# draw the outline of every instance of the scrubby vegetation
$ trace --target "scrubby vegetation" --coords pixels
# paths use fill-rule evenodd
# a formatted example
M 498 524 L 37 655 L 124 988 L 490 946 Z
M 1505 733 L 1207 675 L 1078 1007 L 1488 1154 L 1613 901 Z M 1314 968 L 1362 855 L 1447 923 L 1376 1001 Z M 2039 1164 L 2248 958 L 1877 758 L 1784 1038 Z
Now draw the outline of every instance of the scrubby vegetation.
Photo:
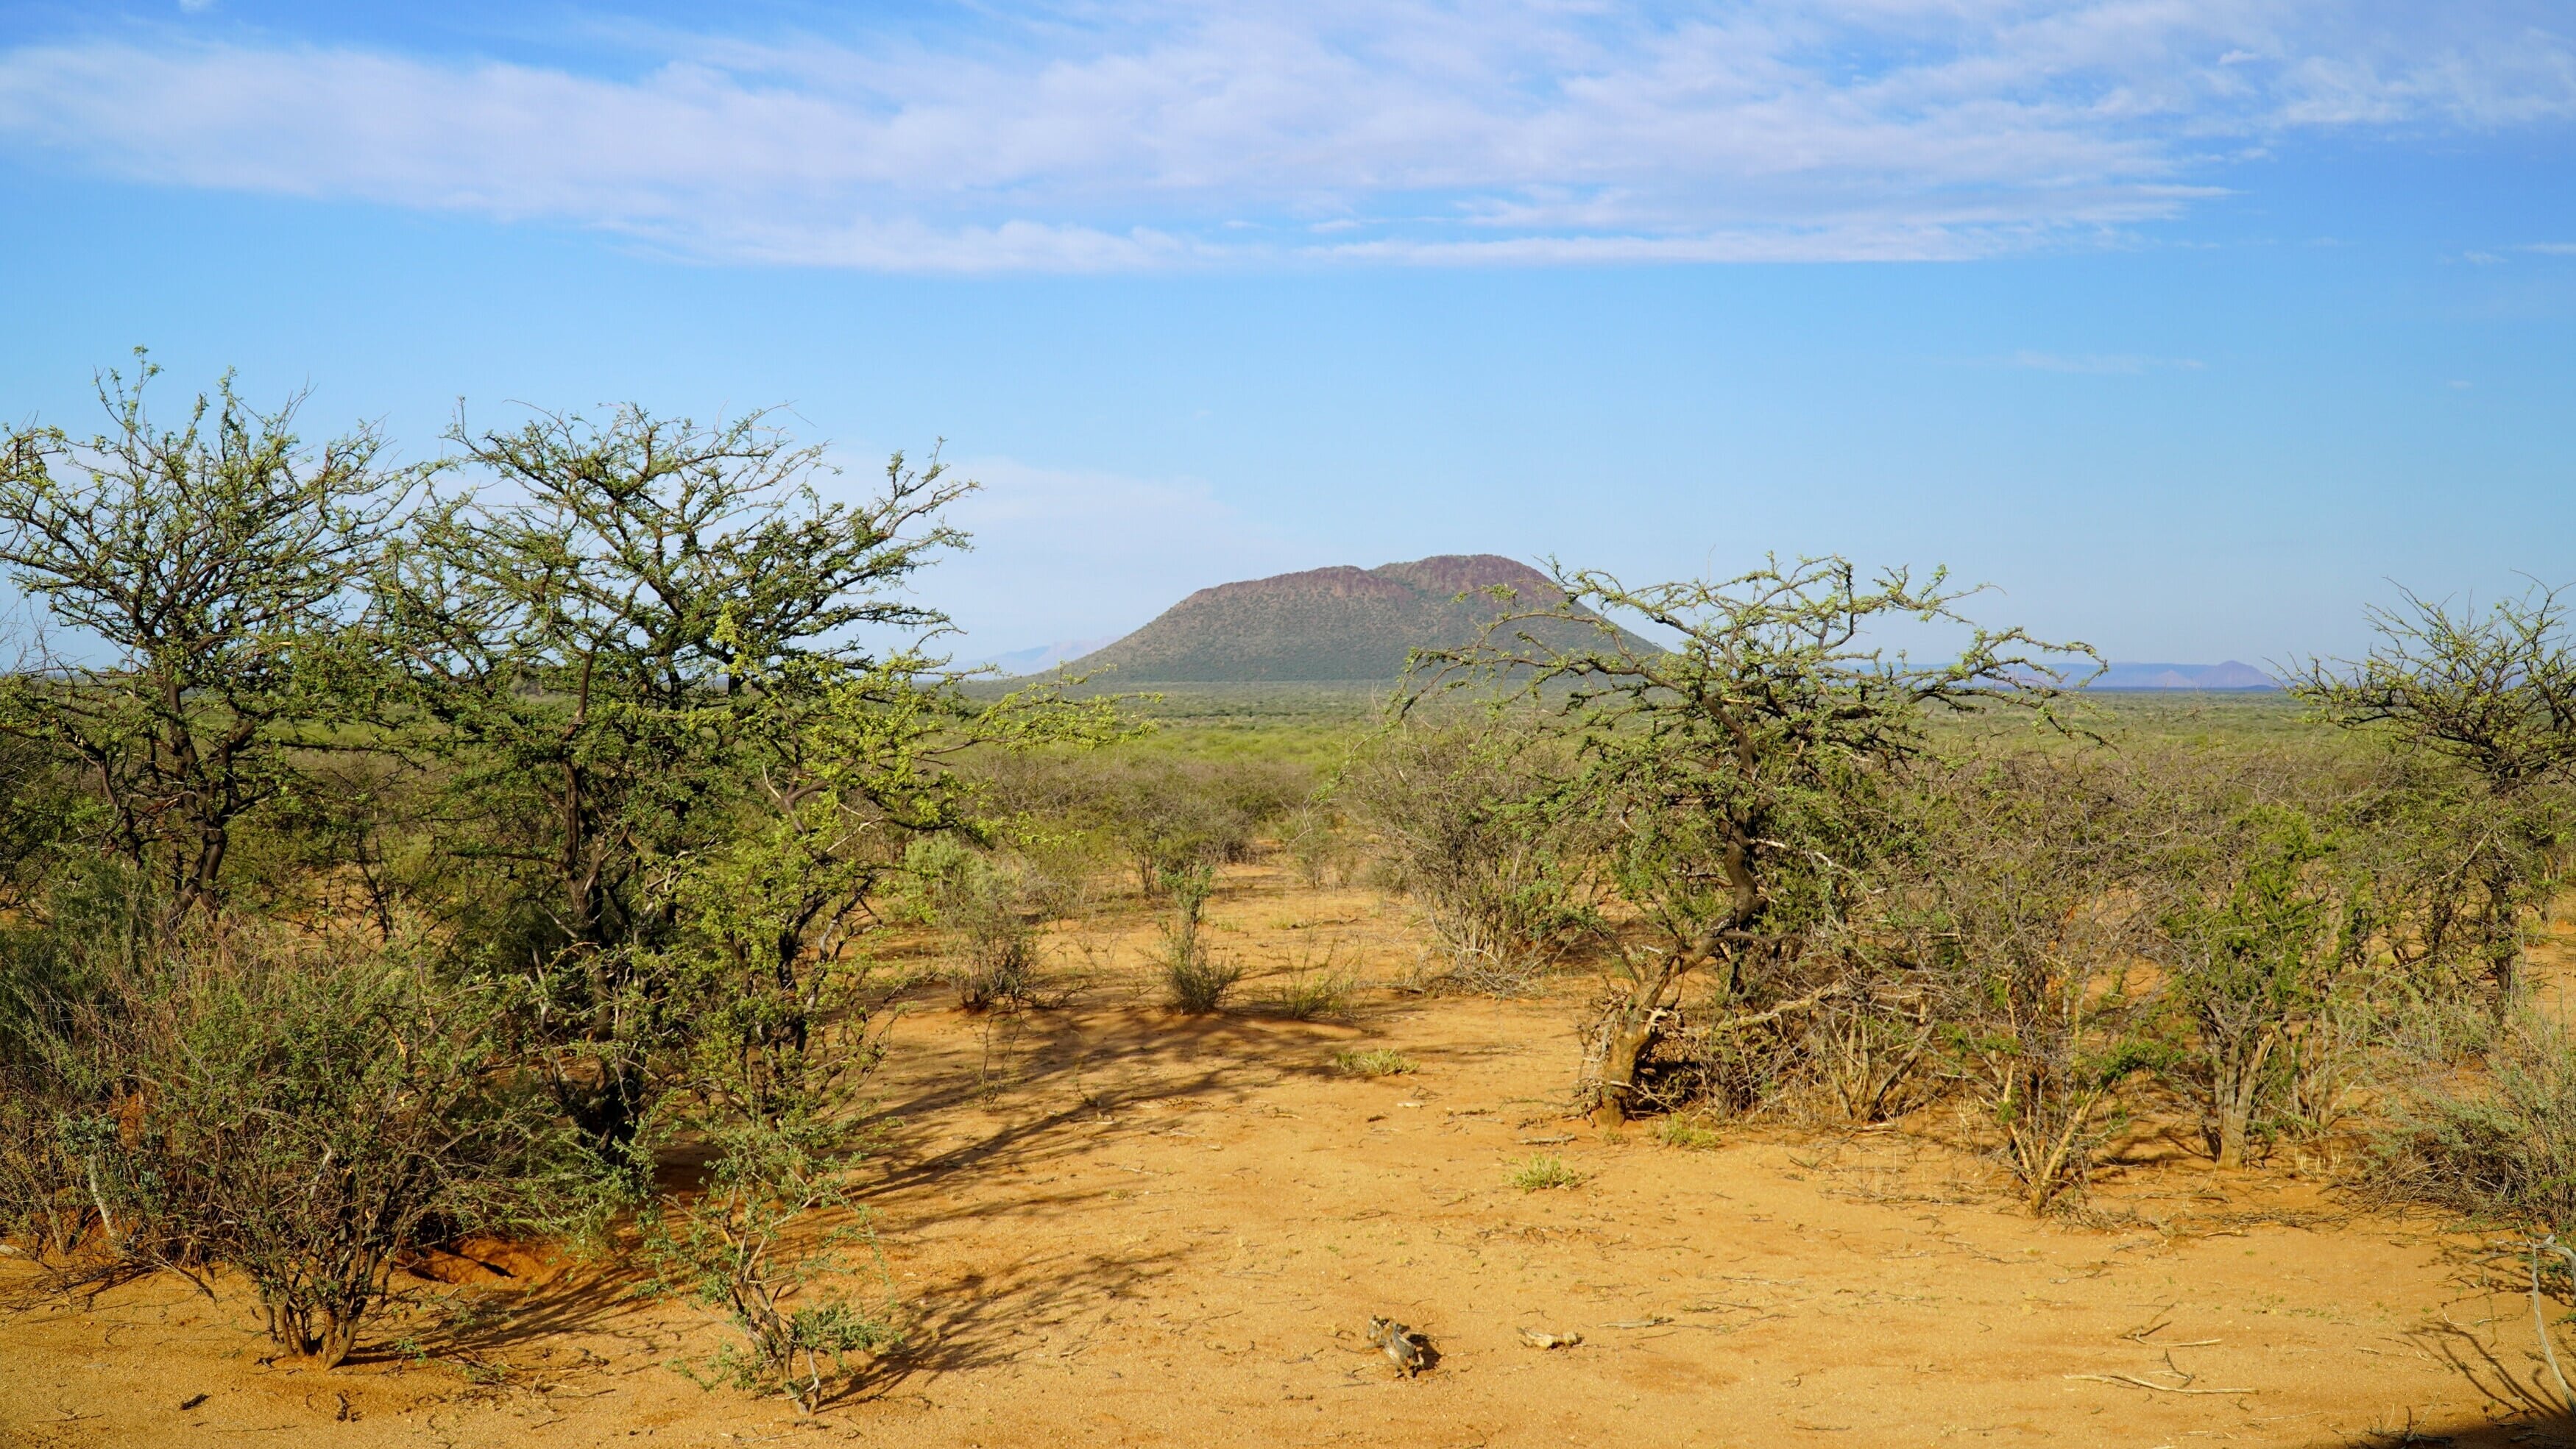
M 986 853 L 999 841 L 969 759 L 1109 739 L 1111 715 L 1040 689 L 975 703 L 920 645 L 943 621 L 899 591 L 957 537 L 938 517 L 966 486 L 897 458 L 871 501 L 827 504 L 811 486 L 822 460 L 754 418 L 708 427 L 627 411 L 454 436 L 449 464 L 392 470 L 368 431 L 314 448 L 225 389 L 161 431 L 143 408 L 151 369 L 103 388 L 111 430 L 84 442 L 45 428 L 13 434 L 0 478 L 0 562 L 90 652 L 28 658 L 2 685 L 15 911 L 1 962 L 0 1101 L 6 1101 L 0 1215 L 66 1288 L 153 1270 L 248 1281 L 282 1349 L 328 1366 L 348 1355 L 406 1256 L 483 1232 L 575 1236 L 631 1221 L 674 1283 L 729 1313 L 747 1346 L 726 1372 L 812 1400 L 832 1355 L 889 1341 L 899 1326 L 857 1301 L 813 1291 L 808 1219 L 843 1202 L 841 1179 L 859 1151 L 882 995 L 863 943 L 905 893 L 961 915 L 980 994 L 1021 991 L 1001 865 L 930 882 L 921 846 Z M 656 1173 L 674 1144 L 704 1159 L 704 1184 L 673 1192 Z M 481 475 L 491 492 L 432 487 L 457 470 Z
M 625 1246 L 658 1291 L 711 1310 L 735 1336 L 690 1373 L 815 1404 L 905 1332 L 854 1183 L 879 1130 L 870 1081 L 906 992 L 1006 1023 L 1043 1010 L 1068 920 L 1123 902 L 1168 1016 L 1251 1012 L 1347 1034 L 1394 985 L 1425 1011 L 1462 992 L 1565 1000 L 1582 1049 L 1546 1091 L 1608 1132 L 1645 1117 L 1662 1143 L 1704 1149 L 1750 1119 L 1878 1127 L 1940 1109 L 2032 1213 L 2077 1204 L 2125 1124 L 2161 1115 L 2224 1169 L 2257 1168 L 2289 1144 L 2340 1154 L 2377 1195 L 2549 1233 L 2576 1221 L 2576 1051 L 2532 984 L 2527 947 L 2568 877 L 2576 786 L 2576 646 L 2545 590 L 2475 613 L 2403 599 L 2365 659 L 2308 663 L 2289 707 L 2174 726 L 2088 701 L 2089 650 L 1967 620 L 1973 595 L 1898 571 L 1872 579 L 1831 558 L 1646 589 L 1567 571 L 1465 646 L 1424 653 L 1394 706 L 1284 722 L 1087 694 L 1072 680 L 1013 690 L 948 669 L 923 571 L 961 540 L 941 519 L 969 484 L 897 456 L 865 502 L 825 501 L 826 459 L 755 417 L 705 426 L 630 410 L 451 433 L 448 459 L 405 467 L 366 429 L 315 447 L 222 387 L 165 429 L 143 407 L 150 369 L 107 381 L 102 435 L 19 429 L 0 468 L 0 564 L 61 632 L 0 682 L 0 1236 L 63 1292 L 161 1272 L 256 1303 L 280 1351 L 328 1368 L 397 1314 L 401 1268 L 479 1237 Z M 1402 981 L 1379 982 L 1322 936 L 1264 976 L 1222 934 L 1227 872 L 1271 852 L 1309 888 L 1367 889 L 1416 916 L 1432 946 Z M 1362 1043 L 1329 1057 L 1343 1078 L 1405 1077 L 1421 1063 Z M 1545 1153 L 1506 1167 L 1524 1192 L 1582 1180 Z M 1927 664 L 1888 639 L 1930 625 L 1966 643 Z

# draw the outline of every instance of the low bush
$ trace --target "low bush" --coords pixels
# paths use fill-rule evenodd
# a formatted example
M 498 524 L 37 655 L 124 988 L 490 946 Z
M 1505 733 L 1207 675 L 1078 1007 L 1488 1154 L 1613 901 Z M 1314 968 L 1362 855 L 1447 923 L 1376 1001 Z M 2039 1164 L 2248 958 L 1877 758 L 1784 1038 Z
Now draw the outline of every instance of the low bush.
M 1418 1070 L 1418 1064 L 1401 1053 L 1387 1048 L 1338 1051 L 1332 1058 L 1334 1068 L 1344 1076 L 1376 1077 L 1410 1074 Z
M 1575 813 L 1562 809 L 1556 790 L 1569 752 L 1558 742 L 1519 723 L 1406 725 L 1383 736 L 1347 769 L 1335 789 L 1380 853 L 1386 883 L 1418 900 L 1443 954 L 1445 982 L 1488 994 L 1518 995 L 1583 935 L 1591 922 L 1595 885 L 1590 833 Z
M 1167 960 L 1165 974 L 1171 1005 L 1183 1014 L 1194 1015 L 1212 1014 L 1222 1009 L 1225 1000 L 1245 974 L 1240 966 L 1209 953 L 1203 948 L 1186 955 L 1176 955 Z
M 2470 1064 L 2484 1070 L 2464 1073 L 2459 1064 L 2429 1063 L 2392 1100 L 2387 1123 L 2375 1136 L 2375 1169 L 2366 1180 L 2374 1191 L 2392 1200 L 2440 1207 L 2476 1219 L 2556 1233 L 2576 1229 L 2576 1044 L 2563 1026 L 2532 1013 L 2511 1020 Z
M 1350 875 L 1354 847 L 1339 817 L 1326 805 L 1310 802 L 1288 810 L 1279 823 L 1279 842 L 1295 865 L 1301 880 L 1311 889 L 1322 889 L 1338 878 L 1346 882 Z
M 1251 857 L 1261 831 L 1305 801 L 1312 790 L 1311 771 L 1285 762 L 1259 759 L 1201 760 L 1123 751 L 1099 755 L 1043 752 L 993 761 L 988 766 L 988 803 L 997 815 L 1038 823 L 1051 833 L 1080 832 L 1126 864 L 1141 895 L 1161 895 L 1167 879 L 1199 867 L 1239 863 Z
M 894 894 L 891 913 L 903 919 L 939 928 L 948 936 L 949 975 L 962 1010 L 977 1011 L 1029 1002 L 1033 990 L 1041 922 L 1077 909 L 1079 884 L 1019 854 L 975 849 L 949 835 L 912 841 L 904 856 L 901 889 Z
M 1185 1014 L 1208 1014 L 1219 1010 L 1230 991 L 1245 975 L 1243 966 L 1215 952 L 1203 933 L 1204 906 L 1213 890 L 1213 869 L 1201 865 L 1164 873 L 1161 884 L 1171 903 L 1169 919 L 1162 935 L 1163 972 L 1172 1006 Z
M 1355 971 L 1335 964 L 1338 948 L 1338 943 L 1327 945 L 1319 961 L 1302 954 L 1281 985 L 1277 1010 L 1291 1020 L 1310 1021 L 1346 1015 L 1359 982 Z
M 240 925 L 163 942 L 152 958 L 116 973 L 94 999 L 68 1003 L 47 1050 L 47 1093 L 13 1110 L 22 1131 L 48 1116 L 62 1152 L 49 1200 L 85 1197 L 97 1220 L 84 1255 L 57 1266 L 66 1284 L 159 1269 L 178 1270 L 205 1288 L 209 1267 L 237 1269 L 257 1292 L 271 1338 L 290 1354 L 328 1369 L 349 1356 L 366 1322 L 391 1297 L 394 1264 L 418 1248 L 466 1234 L 568 1223 L 594 1188 L 545 1091 L 513 1067 L 502 1004 L 482 985 L 444 981 L 414 942 L 364 943 Z

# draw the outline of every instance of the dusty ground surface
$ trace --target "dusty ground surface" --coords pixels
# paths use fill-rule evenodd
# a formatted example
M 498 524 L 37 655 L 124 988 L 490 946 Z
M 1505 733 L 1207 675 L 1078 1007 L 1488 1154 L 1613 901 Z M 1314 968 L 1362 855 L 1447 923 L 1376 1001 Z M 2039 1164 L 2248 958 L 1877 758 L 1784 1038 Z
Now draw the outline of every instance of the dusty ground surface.
M 721 1333 L 685 1309 L 636 1300 L 618 1263 L 555 1267 L 509 1254 L 461 1289 L 433 1289 L 358 1362 L 326 1375 L 275 1363 L 238 1292 L 212 1306 L 169 1280 L 120 1288 L 81 1313 L 43 1306 L 0 1318 L 0 1444 L 743 1445 L 850 1438 L 891 1444 L 1908 1445 L 1963 1443 L 2153 1446 L 2550 1442 L 2527 1302 L 2458 1235 L 2359 1212 L 2292 1165 L 2225 1177 L 2153 1134 L 2125 1143 L 2084 1221 L 2032 1222 L 1934 1121 L 1848 1135 L 1734 1134 L 1711 1150 L 1662 1146 L 1644 1129 L 1607 1140 L 1559 1110 L 1575 1058 L 1570 999 L 1504 1003 L 1362 991 L 1350 1021 L 1301 1024 L 1258 1009 L 1277 977 L 1247 981 L 1239 1011 L 1182 1021 L 1156 1007 L 1132 934 L 1095 931 L 1056 953 L 1063 1001 L 1008 1017 L 964 1017 L 927 992 L 897 1026 L 882 1084 L 894 1122 L 870 1192 L 910 1340 L 817 1415 L 695 1386 L 668 1365 Z M 1260 967 L 1335 955 L 1382 983 L 1416 960 L 1397 911 L 1361 892 L 1309 892 L 1249 870 L 1218 901 L 1221 940 Z M 1382 1312 L 1426 1333 L 1440 1361 L 1409 1382 L 1357 1340 L 1366 1318 Z M 1419 1063 L 1412 1075 L 1356 1080 L 1331 1069 L 1334 1052 L 1388 1046 Z M 1505 1182 L 1513 1161 L 1555 1152 L 1584 1177 L 1573 1187 L 1523 1193 Z M 1522 1328 L 1582 1337 L 1570 1348 L 1527 1347 Z

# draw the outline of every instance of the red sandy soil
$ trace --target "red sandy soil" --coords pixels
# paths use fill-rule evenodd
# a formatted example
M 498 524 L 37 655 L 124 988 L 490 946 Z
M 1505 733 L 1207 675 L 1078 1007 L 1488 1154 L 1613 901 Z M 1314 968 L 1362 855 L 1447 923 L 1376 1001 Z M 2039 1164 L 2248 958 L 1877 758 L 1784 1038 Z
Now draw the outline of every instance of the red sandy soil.
M 1579 983 L 1550 999 L 1508 1002 L 1360 991 L 1349 1022 L 1300 1024 L 1260 1010 L 1281 964 L 1337 951 L 1382 984 L 1419 958 L 1400 911 L 1361 891 L 1309 892 L 1252 869 L 1232 876 L 1215 909 L 1222 942 L 1257 967 L 1232 1012 L 1190 1021 L 1157 1007 L 1134 922 L 1056 942 L 1063 1001 L 1023 1013 L 967 1017 L 925 992 L 896 1025 L 880 1085 L 892 1120 L 870 1189 L 888 1277 L 853 1290 L 898 1295 L 909 1338 L 810 1419 L 784 1402 L 700 1389 L 668 1365 L 719 1344 L 725 1330 L 683 1307 L 636 1299 L 628 1269 L 495 1250 L 454 1289 L 430 1283 L 353 1364 L 325 1374 L 274 1361 L 237 1283 L 215 1304 L 167 1278 L 0 1317 L 0 1445 L 733 1445 L 855 1439 L 894 1445 L 1861 1446 L 1963 1443 L 2154 1446 L 2555 1442 L 2527 1304 L 2509 1264 L 2481 1265 L 2475 1237 L 2367 1212 L 2294 1163 L 2225 1175 L 2153 1131 L 2123 1142 L 2080 1218 L 2032 1221 L 1941 1107 L 1874 1133 L 1729 1129 L 1714 1149 L 1663 1146 L 1643 1125 L 1609 1138 L 1563 1115 Z M 1359 1340 L 1372 1313 L 1410 1323 L 1439 1350 L 1435 1367 L 1408 1381 Z M 1412 1075 L 1362 1080 L 1332 1070 L 1336 1050 L 1391 1046 L 1420 1064 Z M 1558 1153 L 1584 1180 L 1526 1193 L 1505 1179 L 1532 1152 Z M 1527 1347 L 1523 1327 L 1582 1336 L 1571 1348 Z

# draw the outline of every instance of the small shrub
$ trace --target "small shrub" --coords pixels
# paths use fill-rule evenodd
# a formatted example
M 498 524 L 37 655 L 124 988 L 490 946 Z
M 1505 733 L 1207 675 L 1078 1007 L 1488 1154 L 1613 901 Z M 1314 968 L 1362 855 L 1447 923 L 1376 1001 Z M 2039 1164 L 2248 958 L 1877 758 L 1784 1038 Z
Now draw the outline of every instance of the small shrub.
M 1346 1015 L 1356 983 L 1349 972 L 1317 969 L 1294 973 L 1282 987 L 1279 1005 L 1280 1014 L 1297 1021 L 1310 1021 Z
M 825 1396 L 825 1364 L 845 1373 L 849 1354 L 884 1350 L 901 1337 L 890 1318 L 818 1289 L 817 1280 L 848 1268 L 841 1250 L 853 1243 L 873 1247 L 864 1210 L 852 1201 L 838 1175 L 848 1156 L 830 1125 L 804 1119 L 774 1125 L 744 1118 L 716 1131 L 707 1189 L 681 1208 L 654 1213 L 645 1223 L 645 1255 L 658 1270 L 654 1288 L 721 1313 L 738 1336 L 696 1364 L 678 1366 L 704 1388 L 723 1382 L 743 1390 L 783 1394 L 810 1414 Z M 844 1215 L 840 1225 L 813 1232 L 809 1221 L 834 1210 Z
M 1220 1011 L 1226 997 L 1245 974 L 1242 967 L 1208 952 L 1203 946 L 1187 957 L 1177 956 L 1167 959 L 1165 973 L 1172 1006 L 1185 1014 L 1202 1015 Z
M 1013 873 L 988 867 L 976 874 L 945 910 L 944 919 L 957 938 L 951 973 L 961 1009 L 978 1012 L 998 1006 L 1024 1004 L 1031 998 L 1037 955 L 1037 927 L 1027 901 L 1028 893 Z
M 1694 1150 L 1707 1150 L 1717 1147 L 1721 1140 L 1717 1132 L 1701 1124 L 1679 1117 L 1665 1117 L 1657 1124 L 1655 1135 L 1658 1142 L 1669 1147 Z
M 1597 884 L 1591 869 L 1597 843 L 1586 822 L 1558 808 L 1557 778 L 1567 764 L 1560 746 L 1519 724 L 1408 728 L 1390 732 L 1354 763 L 1338 784 L 1339 797 L 1376 840 L 1385 884 L 1417 900 L 1446 961 L 1435 983 L 1495 996 L 1523 995 L 1590 926 Z
M 1321 889 L 1337 876 L 1348 881 L 1351 844 L 1338 819 L 1324 806 L 1310 803 L 1290 811 L 1280 823 L 1280 843 L 1296 867 L 1302 882 L 1311 889 Z
M 1172 916 L 1164 931 L 1163 963 L 1166 984 L 1173 1007 L 1186 1014 L 1210 1014 L 1220 1009 L 1227 994 L 1244 976 L 1242 966 L 1213 952 L 1202 932 L 1204 905 L 1213 888 L 1213 870 L 1203 865 L 1191 869 L 1165 872 L 1161 883 L 1172 904 Z
M 2378 1169 L 2371 1178 L 2375 1190 L 2393 1200 L 2433 1205 L 2479 1220 L 2510 1223 L 2553 1232 L 2576 1228 L 2576 1045 L 2561 1025 L 2528 1015 L 2508 1025 L 2484 1054 L 2485 1081 L 2464 1083 L 2455 1072 L 2435 1070 L 2401 1093 L 2375 1146 Z
M 1584 1180 L 1583 1176 L 1554 1154 L 1535 1154 L 1513 1164 L 1507 1178 L 1509 1185 L 1526 1192 L 1573 1187 Z
M 951 970 L 960 1009 L 971 1012 L 986 1011 L 997 1006 L 1025 1004 L 1031 997 L 1034 959 L 1034 931 L 1022 930 L 969 934 L 963 959 Z
M 905 853 L 903 874 L 889 907 L 890 916 L 944 929 L 951 939 L 948 974 L 962 1010 L 974 1012 L 1031 1000 L 1040 920 L 1072 910 L 1077 889 L 1062 876 L 1016 854 L 988 854 L 973 850 L 947 836 L 915 840 Z
M 171 939 L 140 969 L 115 971 L 98 1003 L 68 1003 L 51 1044 L 54 1127 L 73 1198 L 96 1211 L 104 1259 L 64 1267 L 64 1287 L 166 1267 L 203 1284 L 206 1266 L 231 1266 L 256 1290 L 271 1338 L 288 1353 L 328 1370 L 351 1354 L 363 1326 L 398 1290 L 395 1265 L 417 1248 L 465 1233 L 568 1224 L 598 1185 L 566 1143 L 541 1088 L 513 1066 L 501 1005 L 490 990 L 440 980 L 417 941 L 309 940 L 279 929 L 207 927 Z
M 1147 757 L 1040 760 L 1007 780 L 998 803 L 1023 803 L 1035 814 L 1088 829 L 1130 864 L 1140 893 L 1150 898 L 1167 892 L 1170 879 L 1201 866 L 1237 863 L 1251 858 L 1259 831 L 1309 792 L 1308 771 L 1284 763 L 1251 759 L 1195 760 Z
M 1291 970 L 1281 989 L 1278 1008 L 1282 1015 L 1300 1022 L 1346 1015 L 1358 983 L 1354 971 L 1334 965 L 1337 946 L 1328 946 L 1319 962 L 1302 958 Z
M 1409 1074 L 1418 1071 L 1417 1063 L 1395 1050 L 1383 1048 L 1360 1050 L 1344 1050 L 1335 1053 L 1332 1061 L 1336 1070 L 1346 1076 L 1378 1077 Z

